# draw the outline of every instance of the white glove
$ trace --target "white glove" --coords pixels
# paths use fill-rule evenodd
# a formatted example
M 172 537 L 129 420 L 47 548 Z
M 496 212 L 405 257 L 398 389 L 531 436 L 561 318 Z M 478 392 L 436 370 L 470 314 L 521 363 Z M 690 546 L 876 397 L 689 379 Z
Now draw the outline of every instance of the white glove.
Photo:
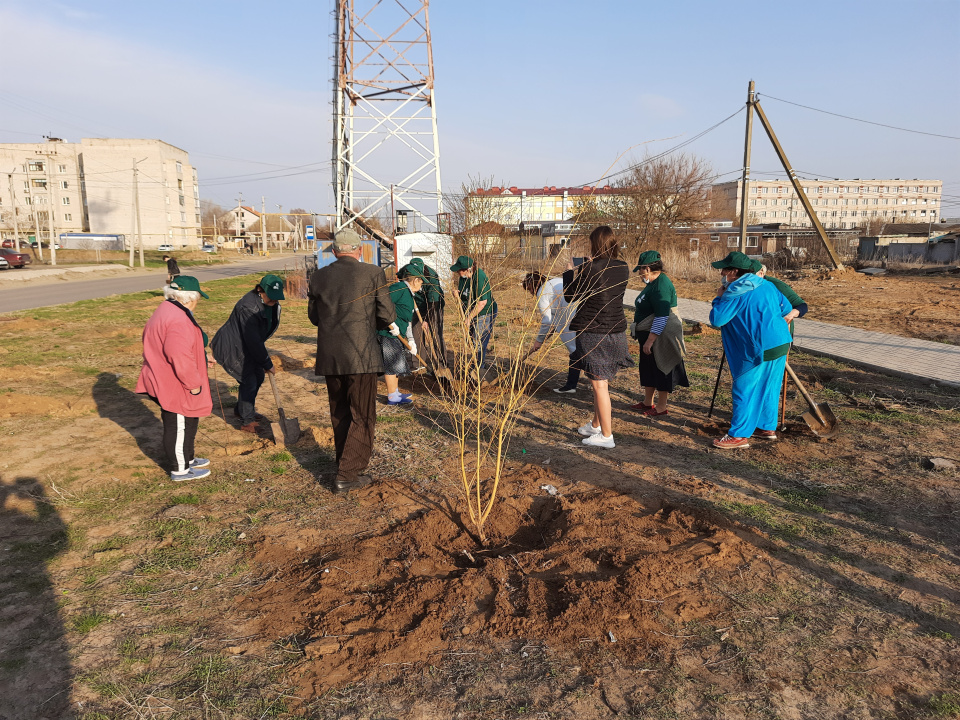
M 416 343 L 412 340 L 409 341 L 410 351 L 410 352 L 415 355 L 417 354 L 418 350 Z
M 400 332 L 399 328 L 395 322 L 388 325 L 388 330 L 392 336 L 396 337 L 400 337 Z

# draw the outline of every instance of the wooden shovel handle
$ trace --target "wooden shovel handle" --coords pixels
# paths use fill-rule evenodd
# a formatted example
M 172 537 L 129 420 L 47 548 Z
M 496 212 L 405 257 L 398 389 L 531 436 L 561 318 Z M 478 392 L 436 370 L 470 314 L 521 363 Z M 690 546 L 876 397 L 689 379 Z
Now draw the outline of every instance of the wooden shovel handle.
M 811 409 L 816 415 L 820 422 L 825 426 L 828 424 L 826 420 L 821 413 L 817 404 L 808 392 L 793 370 L 789 363 L 785 363 L 786 370 L 792 381 L 799 390 Z
M 281 422 L 285 424 L 285 414 L 282 408 L 275 379 L 274 373 L 268 372 L 267 375 L 268 375 L 273 393 L 278 410 L 278 414 Z
M 395 337 L 403 344 L 405 348 L 419 360 L 422 364 L 426 366 L 427 364 L 422 357 L 418 354 L 413 352 L 410 345 L 405 337 L 399 335 Z

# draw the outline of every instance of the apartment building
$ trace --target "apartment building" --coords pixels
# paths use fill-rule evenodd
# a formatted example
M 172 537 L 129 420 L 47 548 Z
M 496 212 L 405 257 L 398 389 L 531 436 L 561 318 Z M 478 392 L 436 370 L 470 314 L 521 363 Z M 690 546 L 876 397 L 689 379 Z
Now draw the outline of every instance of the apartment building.
M 601 208 L 603 204 L 612 202 L 621 195 L 618 189 L 607 186 L 589 186 L 567 187 L 545 186 L 541 188 L 500 187 L 496 186 L 487 189 L 479 189 L 472 192 L 466 197 L 465 206 L 468 228 L 482 223 L 493 222 L 509 227 L 539 225 L 544 223 L 570 219 L 578 212 L 584 203 L 592 203 Z
M 853 229 L 870 221 L 891 222 L 928 223 L 938 222 L 940 216 L 942 180 L 865 179 L 841 180 L 804 179 L 800 182 L 822 226 L 832 229 Z M 797 194 L 789 180 L 751 180 L 749 185 L 748 210 L 748 221 L 752 223 L 782 223 L 797 227 L 812 227 Z M 711 213 L 716 216 L 734 217 L 740 213 L 742 193 L 742 181 L 732 181 L 712 185 Z
M 46 143 L 0 144 L 0 234 L 10 238 L 14 232 L 14 212 L 19 230 L 29 234 L 38 233 L 42 239 L 68 232 L 83 232 L 134 237 L 136 228 L 135 197 L 139 196 L 141 234 L 146 248 L 170 243 L 181 247 L 200 243 L 200 204 L 197 171 L 190 165 L 188 152 L 160 140 L 142 139 L 83 139 L 75 144 L 51 137 Z M 134 162 L 137 167 L 135 183 Z

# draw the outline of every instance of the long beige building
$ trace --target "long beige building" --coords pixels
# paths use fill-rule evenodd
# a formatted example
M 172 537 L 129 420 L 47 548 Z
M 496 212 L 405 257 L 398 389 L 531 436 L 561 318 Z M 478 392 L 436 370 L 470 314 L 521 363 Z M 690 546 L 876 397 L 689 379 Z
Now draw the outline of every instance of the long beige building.
M 822 225 L 827 228 L 852 229 L 873 220 L 885 222 L 933 223 L 939 221 L 942 187 L 942 180 L 865 179 L 839 180 L 803 179 L 800 183 Z M 798 227 L 812 226 L 798 196 L 789 180 L 751 180 L 749 184 L 748 221 L 752 223 L 783 223 Z M 740 213 L 743 183 L 739 180 L 712 185 L 711 212 L 713 216 L 732 218 Z
M 4 238 L 13 237 L 16 225 L 23 235 L 39 234 L 42 240 L 65 233 L 91 233 L 101 235 L 124 235 L 128 240 L 135 237 L 135 197 L 139 195 L 141 232 L 145 248 L 168 244 L 180 247 L 200 244 L 200 205 L 197 172 L 190 164 L 188 153 L 160 140 L 142 139 L 83 139 L 75 144 L 54 138 L 42 143 L 0 144 L 0 233 Z M 135 183 L 134 162 L 137 167 Z

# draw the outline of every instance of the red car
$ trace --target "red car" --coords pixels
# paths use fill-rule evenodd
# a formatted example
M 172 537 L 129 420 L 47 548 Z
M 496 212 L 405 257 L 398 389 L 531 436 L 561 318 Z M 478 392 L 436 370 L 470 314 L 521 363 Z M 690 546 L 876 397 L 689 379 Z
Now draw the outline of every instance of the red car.
M 23 268 L 25 265 L 33 263 L 30 255 L 23 253 L 19 253 L 14 250 L 6 248 L 0 248 L 0 256 L 7 261 L 10 267 L 19 268 Z

